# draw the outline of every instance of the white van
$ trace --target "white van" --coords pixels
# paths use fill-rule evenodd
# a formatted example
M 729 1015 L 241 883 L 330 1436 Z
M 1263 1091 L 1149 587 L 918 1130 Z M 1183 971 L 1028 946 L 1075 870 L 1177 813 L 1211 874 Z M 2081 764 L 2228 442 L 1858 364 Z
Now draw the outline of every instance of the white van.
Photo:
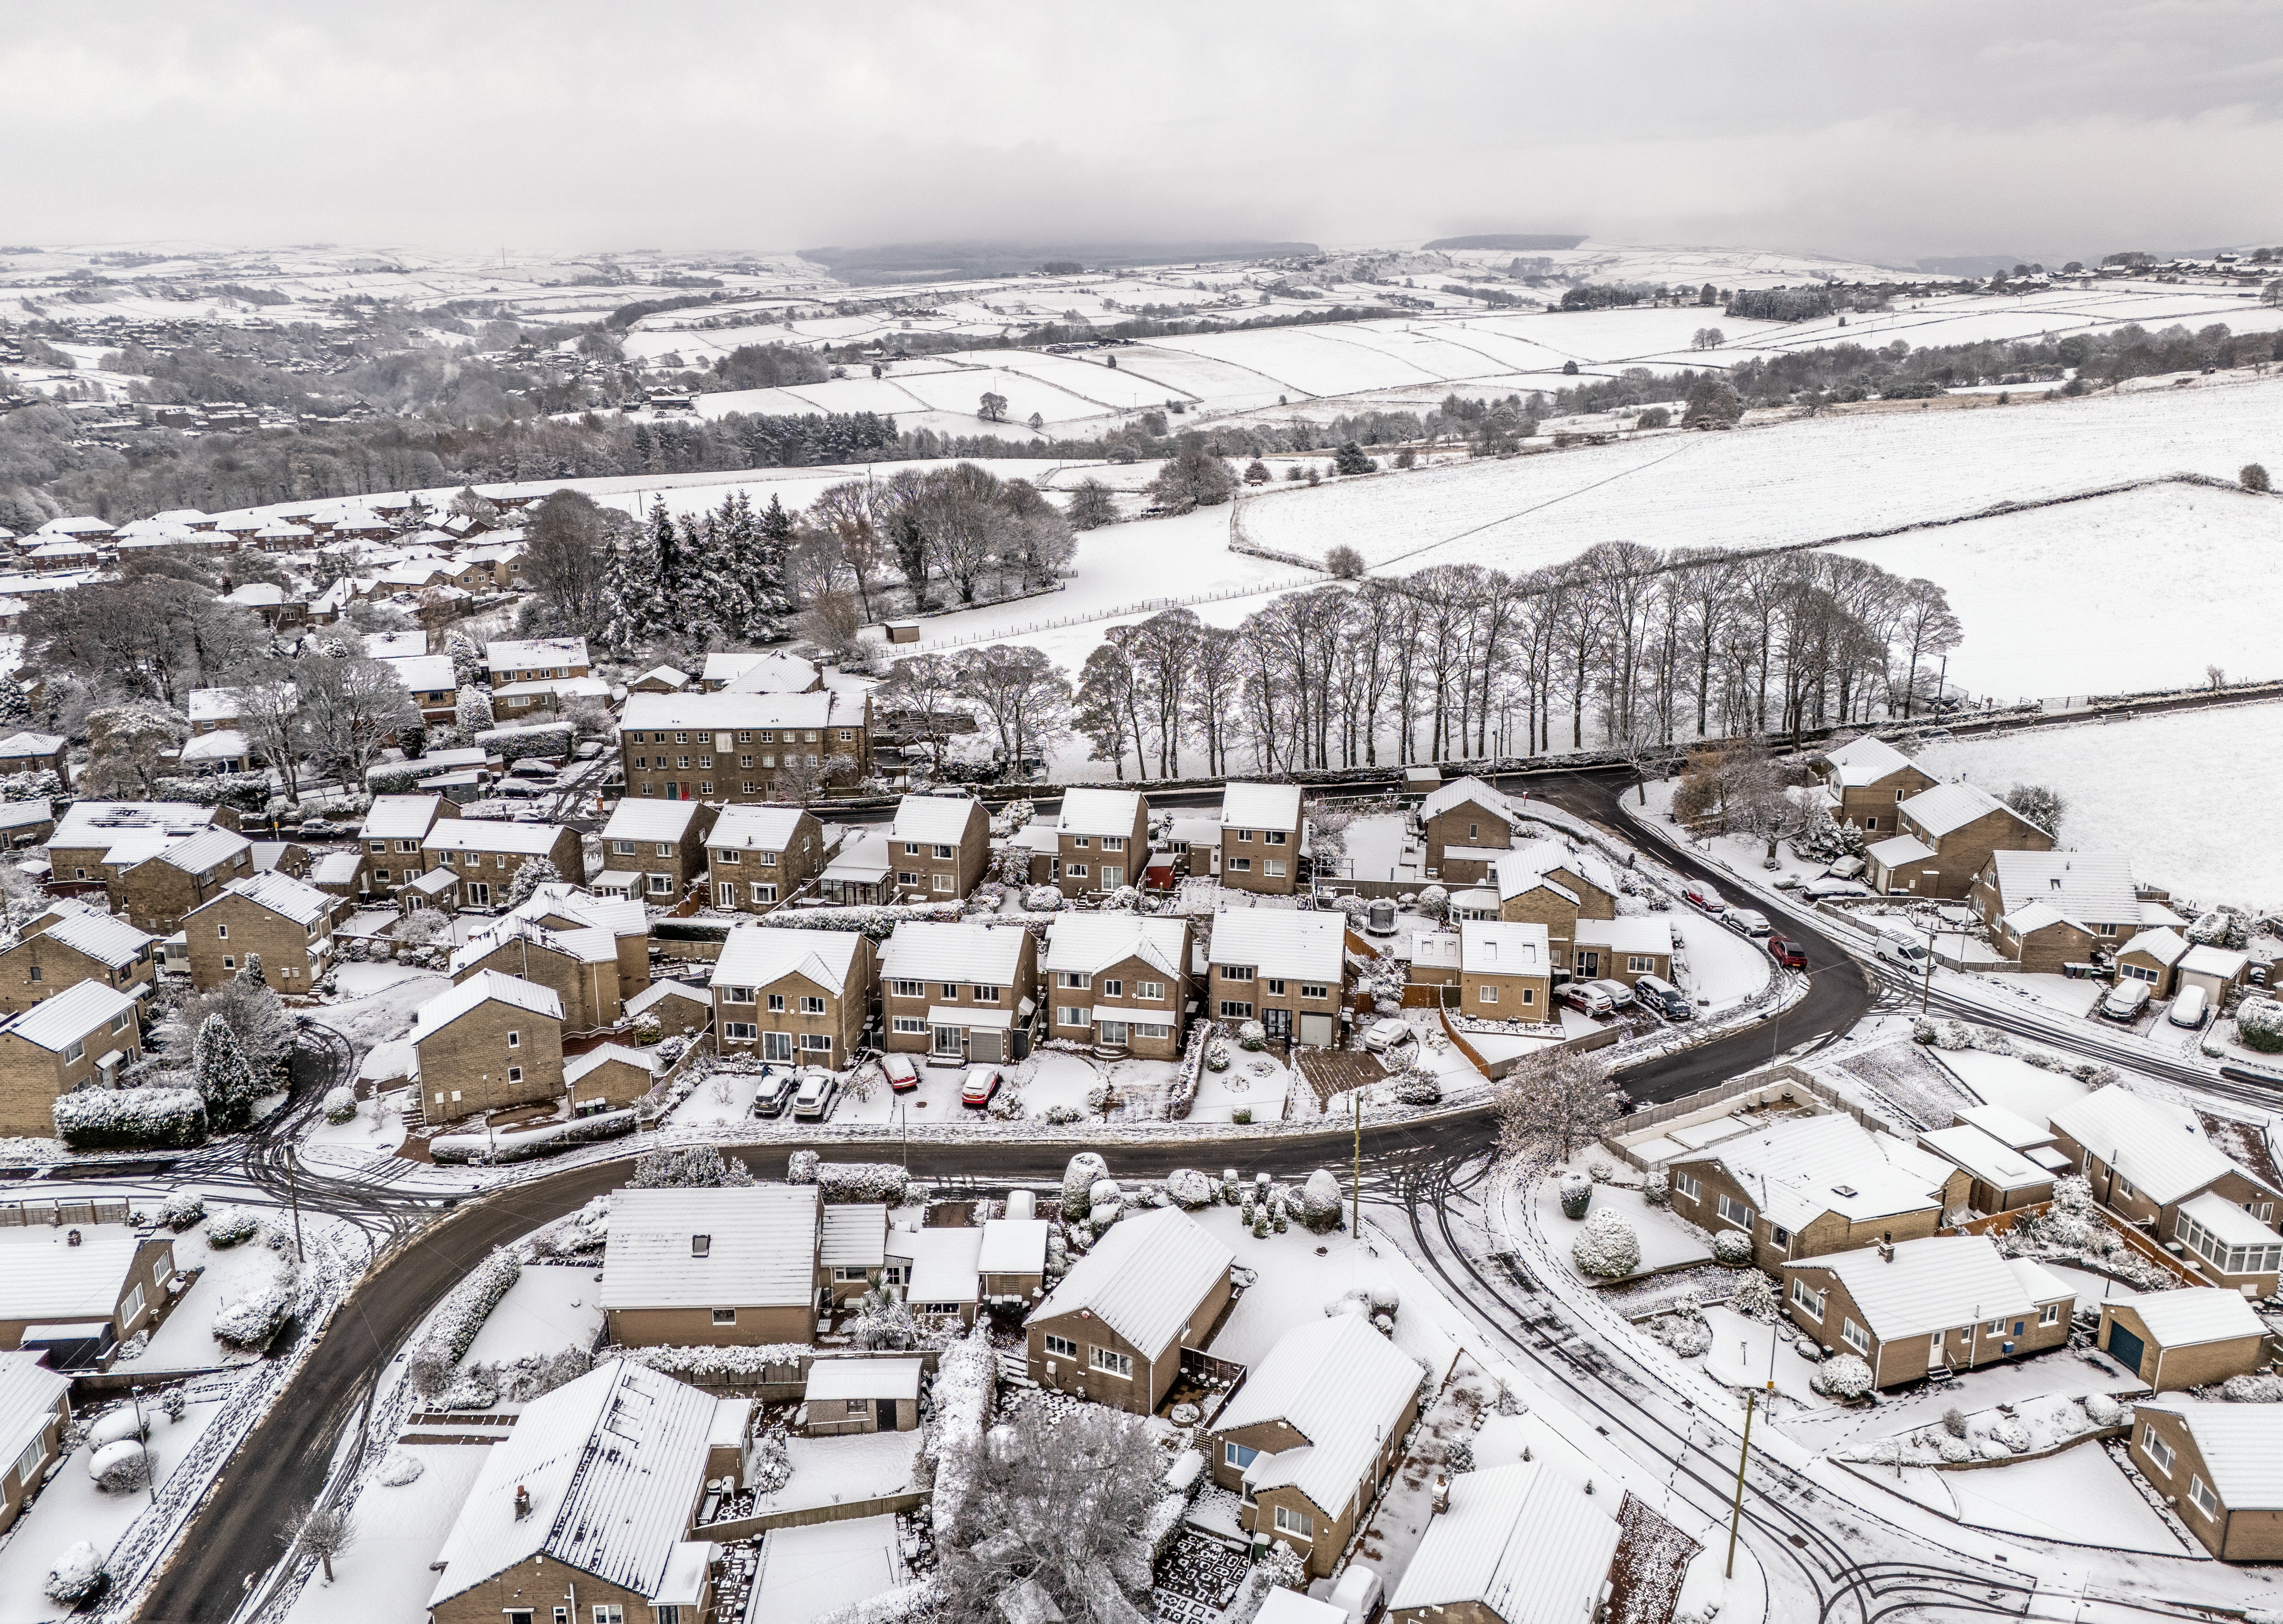
M 2209 1003 L 2206 989 L 2201 985 L 2190 985 L 2183 990 L 2172 1002 L 2166 1019 L 2173 1025 L 2190 1029 L 2199 1028 L 2204 1023 L 2209 1010 Z
M 1922 971 L 1926 967 L 1929 956 L 1928 948 L 1922 942 L 1898 936 L 1882 934 L 1875 943 L 1874 952 L 1877 957 L 1914 971 Z
M 1360 1563 L 1351 1562 L 1330 1595 L 1329 1605 L 1342 1612 L 1349 1624 L 1367 1624 L 1378 1609 L 1382 1592 L 1381 1577 L 1375 1571 Z

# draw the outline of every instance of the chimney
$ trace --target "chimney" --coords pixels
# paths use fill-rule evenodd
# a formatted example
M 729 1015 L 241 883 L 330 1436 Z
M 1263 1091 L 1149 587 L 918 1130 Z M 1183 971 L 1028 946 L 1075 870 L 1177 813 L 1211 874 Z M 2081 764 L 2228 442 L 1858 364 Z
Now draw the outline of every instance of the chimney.
M 1432 1510 L 1437 1512 L 1447 1511 L 1449 1505 L 1449 1480 L 1445 1474 L 1438 1472 L 1433 1480 L 1431 1490 L 1431 1499 Z
M 1879 1255 L 1883 1263 L 1892 1263 L 1895 1257 L 1895 1248 L 1891 1244 L 1882 1240 L 1877 1247 Z
M 526 1487 L 518 1484 L 515 1492 L 514 1502 L 514 1514 L 517 1520 L 522 1520 L 529 1516 L 531 1510 L 531 1501 Z

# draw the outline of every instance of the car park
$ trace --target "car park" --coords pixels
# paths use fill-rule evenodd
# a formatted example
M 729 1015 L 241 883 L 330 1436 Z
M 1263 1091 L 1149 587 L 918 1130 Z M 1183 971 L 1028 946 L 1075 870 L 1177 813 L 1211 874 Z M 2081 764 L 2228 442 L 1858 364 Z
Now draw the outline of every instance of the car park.
M 1619 1010 L 1632 1007 L 1636 1001 L 1633 989 L 1623 981 L 1611 978 L 1601 978 L 1586 983 L 1599 990 L 1609 998 L 1612 1007 Z
M 987 1107 L 1001 1087 L 1003 1080 L 1001 1073 L 997 1068 L 970 1068 L 962 1090 L 961 1100 L 963 1107 L 978 1109 Z
M 916 1061 L 908 1054 L 896 1053 L 884 1056 L 879 1064 L 892 1092 L 899 1093 L 912 1092 L 919 1086 L 920 1069 Z
M 2100 1004 L 2099 1012 L 2103 1018 L 2124 1023 L 2135 1022 L 2146 1012 L 2152 1000 L 2153 990 L 2149 983 L 2135 979 L 2119 983 Z
M 828 1118 L 838 1097 L 838 1080 L 830 1071 L 812 1068 L 801 1070 L 793 1104 L 793 1116 L 799 1121 L 822 1121 Z
M 1591 983 L 1570 982 L 1557 989 L 1554 995 L 1557 1001 L 1590 1016 L 1600 1017 L 1613 1014 L 1614 1007 L 1607 995 Z
M 1757 910 L 1739 907 L 1728 909 L 1721 917 L 1721 922 L 1727 928 L 1750 938 L 1763 938 L 1772 934 L 1772 927 L 1765 915 Z
M 1637 998 L 1644 1005 L 1671 1021 L 1683 1021 L 1695 1018 L 1695 1007 L 1686 993 L 1673 983 L 1654 975 L 1644 975 L 1636 978 L 1633 987 Z
M 2174 999 L 2167 1014 L 2168 1021 L 2173 1025 L 2192 1030 L 2201 1028 L 2208 1017 L 2210 1006 L 2208 993 L 2202 985 L 2192 985 L 2183 990 Z
M 1929 952 L 1925 943 L 1908 937 L 1882 933 L 1875 941 L 1874 952 L 1877 958 L 1913 971 L 1924 971 L 1929 963 Z
M 764 1070 L 758 1081 L 752 1106 L 752 1114 L 757 1116 L 772 1118 L 781 1116 L 793 1099 L 796 1084 L 794 1074 L 789 1070 L 772 1068 Z
M 1805 970 L 1808 967 L 1807 957 L 1800 944 L 1789 938 L 1779 936 L 1770 936 L 1766 944 L 1771 957 L 1783 967 Z

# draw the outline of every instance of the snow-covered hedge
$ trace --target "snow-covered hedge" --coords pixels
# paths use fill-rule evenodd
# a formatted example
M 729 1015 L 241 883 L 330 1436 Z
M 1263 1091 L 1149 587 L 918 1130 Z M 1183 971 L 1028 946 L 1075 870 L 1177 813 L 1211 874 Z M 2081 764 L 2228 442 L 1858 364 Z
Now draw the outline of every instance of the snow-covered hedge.
M 415 1384 L 432 1383 L 432 1391 L 440 1391 L 479 1332 L 487 1317 L 519 1279 L 521 1263 L 515 1250 L 503 1247 L 495 1248 L 450 1291 L 408 1362 Z
M 177 1189 L 168 1195 L 158 1208 L 158 1220 L 170 1230 L 179 1233 L 191 1228 L 206 1215 L 203 1198 L 192 1190 Z
M 2264 1053 L 2283 1053 L 2283 1002 L 2271 997 L 2251 996 L 2244 998 L 2236 1012 L 2239 1037 L 2245 1046 Z
M 815 1178 L 828 1204 L 878 1202 L 894 1206 L 903 1203 L 910 1183 L 908 1170 L 899 1164 L 880 1162 L 819 1162 Z
M 292 1310 L 292 1294 L 287 1283 L 275 1279 L 246 1291 L 216 1314 L 212 1325 L 213 1334 L 227 1346 L 253 1352 L 262 1352 L 284 1325 Z
M 52 1109 L 57 1138 L 74 1150 L 120 1148 L 188 1148 L 203 1143 L 208 1135 L 206 1101 L 195 1090 L 162 1088 L 118 1089 L 90 1088 L 56 1097 Z
M 1174 1169 L 1165 1179 L 1165 1191 L 1174 1203 L 1185 1210 L 1195 1210 L 1217 1204 L 1219 1201 L 1219 1187 L 1205 1173 L 1195 1169 L 1182 1168 Z
M 743 1162 L 724 1157 L 719 1149 L 710 1144 L 662 1148 L 645 1154 L 637 1160 L 630 1188 L 746 1186 L 755 1182 Z
M 1303 1225 L 1313 1232 L 1324 1233 L 1341 1227 L 1343 1214 L 1343 1195 L 1337 1178 L 1328 1169 L 1319 1168 L 1311 1173 L 1299 1193 L 1298 1216 Z
M 2222 1384 L 2221 1395 L 2225 1401 L 2234 1403 L 2283 1403 L 2283 1378 L 2271 1373 L 2258 1372 L 2232 1376 Z
M 251 1209 L 242 1207 L 230 1207 L 218 1209 L 207 1219 L 206 1239 L 210 1247 L 227 1249 L 253 1238 L 261 1229 L 261 1216 Z
M 327 1122 L 336 1123 L 347 1123 L 354 1118 L 356 1113 L 356 1102 L 354 1089 L 344 1084 L 329 1090 L 323 1098 L 323 1113 Z
M 1819 1391 L 1835 1399 L 1849 1400 L 1861 1397 L 1871 1390 L 1874 1374 L 1866 1361 L 1853 1355 L 1841 1355 L 1821 1362 L 1816 1368 L 1811 1383 Z
M 1726 1266 L 1737 1267 L 1749 1263 L 1754 1253 L 1750 1238 L 1740 1231 L 1724 1230 L 1714 1236 L 1713 1251 L 1715 1261 Z
M 1580 1271 L 1592 1278 L 1619 1279 L 1638 1271 L 1640 1261 L 1640 1241 L 1632 1225 L 1614 1208 L 1602 1208 L 1589 1217 L 1573 1242 L 1572 1259 Z
M 152 1465 L 148 1451 L 141 1440 L 130 1438 L 117 1441 L 92 1452 L 87 1468 L 98 1488 L 106 1493 L 129 1493 L 144 1488 L 150 1481 Z
M 528 758 L 558 758 L 569 756 L 573 747 L 573 727 L 567 721 L 511 726 L 477 732 L 471 742 L 509 764 Z
M 440 1164 L 503 1164 L 542 1156 L 580 1145 L 602 1141 L 630 1134 L 636 1126 L 636 1114 L 631 1108 L 598 1113 L 526 1131 L 503 1135 L 464 1134 L 440 1137 L 429 1142 L 431 1160 Z
M 988 1340 L 988 1325 L 979 1322 L 971 1333 L 943 1350 L 931 1390 L 934 1411 L 937 1469 L 933 1504 L 934 1520 L 939 1541 L 959 1546 L 966 1503 L 973 1487 L 970 1474 L 973 1452 L 978 1449 L 995 1401 L 998 1358 Z
M 804 1360 L 814 1356 L 816 1350 L 806 1343 L 713 1347 L 708 1346 L 616 1347 L 610 1356 L 697 1383 L 721 1385 L 732 1375 L 760 1376 L 770 1371 L 798 1370 Z
M 148 1416 L 131 1402 L 117 1405 L 90 1426 L 87 1435 L 87 1443 L 97 1449 L 125 1440 L 146 1438 L 148 1432 Z
M 936 1617 L 942 1587 L 937 1575 L 930 1574 L 871 1596 L 819 1618 L 814 1624 L 914 1624 Z
M 820 1154 L 813 1150 L 803 1149 L 791 1152 L 788 1162 L 787 1182 L 794 1185 L 816 1184 L 821 1159 Z

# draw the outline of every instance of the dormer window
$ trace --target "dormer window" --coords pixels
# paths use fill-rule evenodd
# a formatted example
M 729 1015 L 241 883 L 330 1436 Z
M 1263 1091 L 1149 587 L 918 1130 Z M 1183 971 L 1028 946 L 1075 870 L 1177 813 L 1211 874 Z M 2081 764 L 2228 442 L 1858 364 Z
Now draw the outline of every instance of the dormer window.
M 691 1238 L 691 1256 L 700 1258 L 707 1257 L 710 1254 L 711 1238 L 709 1234 L 693 1234 Z

